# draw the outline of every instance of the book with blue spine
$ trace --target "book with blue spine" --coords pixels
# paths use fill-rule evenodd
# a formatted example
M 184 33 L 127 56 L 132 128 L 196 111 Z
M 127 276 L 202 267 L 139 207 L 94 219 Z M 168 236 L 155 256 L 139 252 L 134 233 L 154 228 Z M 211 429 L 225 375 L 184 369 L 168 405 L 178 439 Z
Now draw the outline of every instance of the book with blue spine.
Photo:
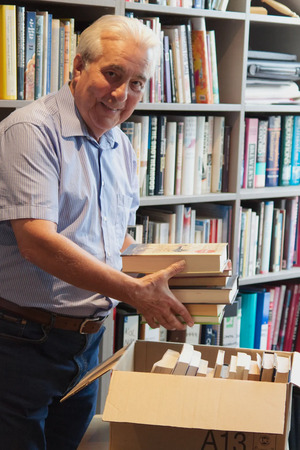
M 300 116 L 296 116 L 294 117 L 293 140 L 292 146 L 291 165 L 291 176 L 290 185 L 299 185 L 300 183 Z
M 268 121 L 261 118 L 258 123 L 258 127 L 257 150 L 255 170 L 255 182 L 254 187 L 265 187 L 266 169 L 266 159 L 267 143 Z
M 266 176 L 265 187 L 274 187 L 278 186 L 279 180 L 279 174 L 280 152 L 281 123 L 281 116 L 270 116 L 268 123 L 268 134 L 267 147 L 266 170 Z
M 280 155 L 280 160 L 279 183 L 280 186 L 286 186 L 290 185 L 291 175 L 291 163 L 292 145 L 293 139 L 294 115 L 288 115 L 283 117 L 282 122 L 281 144 Z
M 257 299 L 257 292 L 247 292 L 239 291 L 242 298 L 242 313 L 241 318 L 240 341 L 240 348 L 249 348 L 254 349 L 255 329 L 256 321 Z
M 35 63 L 36 41 L 35 37 L 36 33 L 36 12 L 30 11 L 26 11 L 25 33 L 25 79 L 24 83 L 25 91 L 25 100 L 34 100 L 35 88 Z
M 255 331 L 254 348 L 265 350 L 267 349 L 268 325 L 269 317 L 270 295 L 270 292 L 263 288 L 259 290 L 257 288 L 257 305 L 256 318 Z

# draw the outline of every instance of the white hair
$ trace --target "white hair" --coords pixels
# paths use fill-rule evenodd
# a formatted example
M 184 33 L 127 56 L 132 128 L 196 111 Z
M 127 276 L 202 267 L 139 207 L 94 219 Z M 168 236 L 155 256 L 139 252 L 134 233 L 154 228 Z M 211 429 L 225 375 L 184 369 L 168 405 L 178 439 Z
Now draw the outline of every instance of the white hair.
M 135 18 L 130 18 L 125 16 L 115 15 L 104 15 L 83 31 L 80 37 L 76 53 L 80 54 L 86 67 L 98 58 L 103 54 L 103 50 L 102 37 L 104 33 L 109 33 L 109 39 L 121 40 L 125 41 L 130 38 L 134 39 L 139 45 L 150 51 L 149 60 L 149 67 L 150 77 L 154 72 L 155 66 L 158 61 L 160 52 L 160 41 L 158 37 L 150 28 L 146 26 L 139 20 Z

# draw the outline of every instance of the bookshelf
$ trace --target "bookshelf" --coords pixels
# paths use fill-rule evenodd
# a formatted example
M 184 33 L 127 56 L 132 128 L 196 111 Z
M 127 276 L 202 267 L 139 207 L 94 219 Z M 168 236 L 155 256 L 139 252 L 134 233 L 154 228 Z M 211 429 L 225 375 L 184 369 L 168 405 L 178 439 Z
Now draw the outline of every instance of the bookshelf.
M 34 1 L 30 0 L 17 2 L 33 10 L 40 9 L 49 11 L 55 18 L 73 16 L 78 29 L 82 30 L 98 17 L 105 14 L 118 14 L 123 15 L 128 12 L 133 12 L 136 17 L 148 17 L 159 16 L 164 24 L 179 24 L 188 18 L 205 17 L 208 29 L 214 29 L 216 34 L 220 99 L 220 104 L 205 105 L 201 104 L 139 103 L 134 114 L 172 114 L 225 116 L 226 124 L 232 126 L 229 193 L 205 194 L 197 196 L 150 196 L 141 198 L 140 207 L 158 206 L 159 207 L 183 204 L 193 205 L 196 209 L 203 203 L 223 203 L 233 206 L 231 254 L 234 268 L 236 267 L 239 242 L 239 208 L 246 202 L 252 200 L 268 200 L 292 197 L 299 194 L 299 186 L 252 189 L 240 189 L 244 134 L 244 120 L 246 116 L 300 114 L 300 106 L 290 105 L 253 105 L 245 103 L 247 53 L 249 45 L 257 50 L 284 52 L 297 54 L 300 61 L 300 49 L 298 43 L 300 39 L 300 19 L 278 16 L 268 16 L 250 14 L 250 2 L 246 0 L 230 0 L 226 12 L 193 9 L 145 4 L 120 0 L 87 0 L 84 4 L 79 0 L 62 0 Z M 240 285 L 248 285 L 278 281 L 300 279 L 300 267 L 241 279 Z M 15 109 L 20 108 L 30 103 L 29 101 L 13 100 L 0 100 L 0 121 Z M 103 359 L 111 353 L 111 342 L 114 328 L 107 323 L 107 331 L 101 345 Z M 108 381 L 103 381 L 102 390 L 107 389 Z M 16 4 L 13 0 L 8 0 L 7 4 Z

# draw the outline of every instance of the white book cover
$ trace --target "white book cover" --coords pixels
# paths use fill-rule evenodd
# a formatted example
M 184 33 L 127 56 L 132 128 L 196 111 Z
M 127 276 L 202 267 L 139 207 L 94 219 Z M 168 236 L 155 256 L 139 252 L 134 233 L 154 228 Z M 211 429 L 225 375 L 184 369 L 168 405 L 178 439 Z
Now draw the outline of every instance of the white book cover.
M 200 341 L 200 335 L 201 325 L 199 324 L 194 324 L 194 326 L 192 327 L 187 326 L 186 331 L 186 343 L 188 343 L 194 345 L 198 345 Z
M 166 145 L 165 166 L 164 189 L 164 195 L 168 196 L 170 195 L 174 195 L 175 189 L 175 177 L 176 155 L 176 140 L 177 126 L 177 122 L 167 122 L 166 137 Z
M 249 240 L 249 254 L 248 271 L 247 276 L 251 277 L 255 275 L 254 253 L 255 249 L 255 243 L 257 240 L 257 227 L 258 223 L 257 220 L 258 216 L 257 216 L 256 212 L 252 211 L 251 216 L 251 224 Z
M 59 19 L 53 19 L 52 22 L 52 36 L 51 59 L 51 77 L 50 92 L 56 92 L 58 89 L 58 85 L 59 65 L 58 67 L 59 61 L 59 33 L 60 23 Z
M 180 49 L 180 55 L 181 67 L 182 79 L 183 89 L 184 103 L 189 104 L 191 103 L 191 93 L 190 82 L 189 67 L 188 58 L 187 43 L 186 28 L 184 24 L 178 26 L 179 41 Z
M 191 207 L 189 206 L 184 206 L 184 211 L 183 226 L 182 243 L 186 243 L 186 244 L 190 243 L 190 239 L 191 221 Z
M 194 183 L 194 172 L 195 154 L 196 132 L 197 118 L 194 116 L 188 116 L 184 118 L 184 136 L 183 149 L 182 168 L 182 172 L 181 195 L 193 195 Z
M 178 122 L 177 128 L 176 147 L 176 164 L 175 185 L 175 195 L 180 195 L 181 193 L 182 171 L 182 167 L 183 145 L 184 122 Z
M 175 206 L 176 218 L 176 232 L 175 243 L 182 243 L 183 231 L 184 210 L 184 205 L 177 205 Z
M 138 116 L 134 115 L 130 118 L 135 122 L 141 123 L 141 136 L 140 159 L 139 183 L 140 192 L 140 197 L 146 196 L 147 186 L 147 173 L 148 151 L 149 127 L 149 116 Z
M 269 272 L 270 253 L 271 247 L 271 239 L 272 231 L 273 217 L 274 201 L 266 201 L 265 204 L 264 221 L 263 228 L 262 251 L 261 266 L 260 273 L 265 274 Z
M 206 183 L 206 188 L 205 193 L 211 193 L 212 170 L 212 161 L 213 143 L 214 121 L 215 117 L 213 116 L 208 116 L 207 119 L 207 124 L 208 122 L 207 129 L 207 165 L 206 176 L 207 174 Z
M 194 185 L 194 192 L 193 190 L 194 195 L 200 195 L 202 191 L 202 187 L 203 157 L 204 148 L 205 130 L 205 116 L 197 116 L 196 134 L 195 155 Z
M 204 129 L 204 144 L 203 148 L 202 167 L 202 182 L 201 193 L 207 193 L 207 161 L 208 141 L 208 122 L 205 122 Z
M 225 117 L 218 117 L 214 117 L 213 132 L 213 138 L 212 161 L 212 167 L 211 188 L 211 192 L 216 193 L 221 192 L 222 182 L 223 153 L 224 145 Z
M 192 209 L 191 212 L 191 217 L 190 234 L 190 238 L 189 242 L 191 243 L 195 243 L 195 226 L 196 214 L 196 210 Z
M 213 96 L 213 102 L 214 104 L 218 104 L 220 103 L 219 96 L 219 84 L 218 77 L 217 56 L 216 44 L 215 35 L 215 30 L 211 30 L 206 33 L 208 33 L 210 38 L 209 41 L 210 45 L 211 61 L 212 82 Z
M 137 170 L 136 172 L 139 179 L 140 171 L 140 167 L 141 147 L 141 139 L 142 127 L 141 123 L 134 123 L 133 142 L 133 148 L 135 152 L 137 161 Z

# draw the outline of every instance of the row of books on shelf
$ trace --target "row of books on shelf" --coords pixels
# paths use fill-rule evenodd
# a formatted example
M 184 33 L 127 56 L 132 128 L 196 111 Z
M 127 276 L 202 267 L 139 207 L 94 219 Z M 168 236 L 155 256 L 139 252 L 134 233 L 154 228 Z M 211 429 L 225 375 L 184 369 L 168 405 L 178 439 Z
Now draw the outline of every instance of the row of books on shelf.
M 0 83 L 0 99 L 35 100 L 48 93 L 57 91 L 71 77 L 73 62 L 76 52 L 76 47 L 79 41 L 79 33 L 75 33 L 75 18 L 64 18 L 56 19 L 47 11 L 28 11 L 24 6 L 6 5 L 0 5 L 0 46 L 2 50 L 0 54 L 0 68 L 1 72 Z
M 229 0 L 124 0 L 130 2 L 135 2 L 143 4 L 147 4 L 149 3 L 164 6 L 181 7 L 188 8 L 205 9 L 222 11 L 226 11 L 228 4 Z
M 205 193 L 229 192 L 229 170 L 231 127 L 226 125 L 224 116 L 173 116 L 168 118 L 164 115 L 139 116 L 133 115 L 130 120 L 121 124 L 121 129 L 125 132 L 132 144 L 137 158 L 137 171 L 139 179 L 140 196 L 165 195 L 199 195 Z
M 135 339 L 140 339 L 152 341 L 164 341 L 188 343 L 194 345 L 200 344 L 221 346 L 233 348 L 239 348 L 258 349 L 266 351 L 300 351 L 299 315 L 300 311 L 300 285 L 296 283 L 286 283 L 288 284 L 257 286 L 246 288 L 242 287 L 233 302 L 225 305 L 223 319 L 220 324 L 197 324 L 184 330 L 167 330 L 162 327 L 151 329 L 148 324 L 141 321 L 141 317 L 136 310 L 125 305 L 121 304 L 117 307 L 115 315 L 115 345 L 117 349 Z M 206 307 L 217 306 L 212 304 L 198 305 Z
M 243 171 L 241 179 L 241 188 L 253 188 L 283 186 L 292 186 L 300 184 L 300 116 L 296 115 L 276 116 L 273 115 L 265 118 L 245 118 L 245 141 L 243 157 Z
M 207 204 L 203 204 L 199 210 L 197 211 L 188 205 L 178 205 L 174 206 L 173 210 L 168 210 L 151 207 L 151 208 L 142 207 L 137 214 L 137 225 L 128 226 L 128 232 L 135 239 L 137 243 L 143 244 L 152 243 L 163 244 L 167 243 L 171 244 L 180 243 L 188 244 L 199 243 L 214 243 L 229 242 L 229 252 L 230 254 L 231 234 L 232 210 L 232 205 Z
M 142 101 L 148 103 L 194 103 L 215 104 L 219 104 L 219 89 L 217 60 L 216 39 L 214 30 L 206 30 L 206 23 L 203 17 L 191 19 L 180 25 L 162 25 L 159 17 L 148 17 L 143 19 L 139 17 L 142 22 L 156 33 L 161 43 L 161 52 L 159 61 L 156 65 L 156 69 L 154 74 L 146 88 Z M 134 12 L 127 12 L 126 15 L 130 17 L 134 17 Z
M 251 277 L 257 274 L 265 274 L 271 272 L 277 272 L 285 269 L 289 270 L 294 266 L 300 266 L 299 231 L 300 224 L 299 215 L 299 196 L 289 198 L 267 201 L 260 201 L 251 203 L 246 207 L 240 207 L 240 231 L 239 252 L 237 272 L 240 277 Z
M 214 367 L 209 367 L 208 361 L 203 359 L 200 351 L 194 349 L 193 345 L 184 342 L 181 352 L 169 349 L 165 352 L 161 359 L 152 365 L 151 373 L 190 376 L 197 376 L 215 378 L 246 380 L 268 382 L 273 382 L 288 383 L 291 366 L 291 359 L 290 355 L 280 355 L 276 353 L 270 353 L 264 352 L 262 357 L 257 352 L 256 360 L 252 360 L 250 355 L 244 352 L 237 352 L 237 355 L 231 355 L 229 364 L 225 364 L 225 350 L 219 349 L 215 361 Z

